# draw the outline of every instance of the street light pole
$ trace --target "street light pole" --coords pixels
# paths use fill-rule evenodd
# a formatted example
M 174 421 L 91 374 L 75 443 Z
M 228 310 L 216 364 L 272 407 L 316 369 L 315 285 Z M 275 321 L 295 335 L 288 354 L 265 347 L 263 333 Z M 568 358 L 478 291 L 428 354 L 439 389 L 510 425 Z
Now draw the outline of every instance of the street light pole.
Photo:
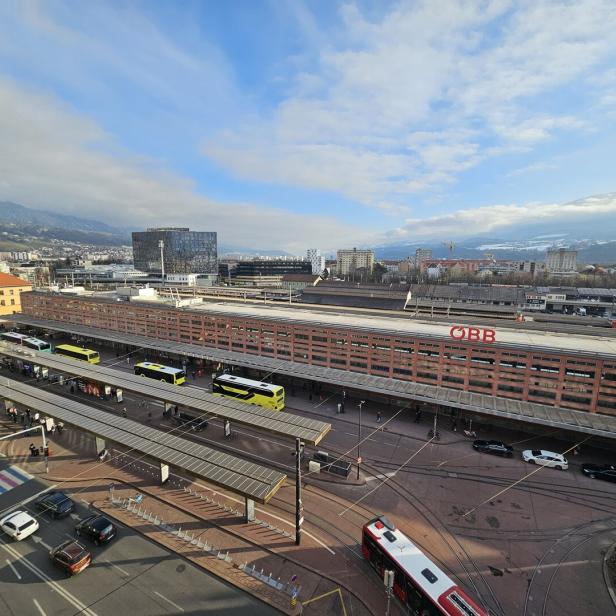
M 360 472 L 360 466 L 361 460 L 360 453 L 361 431 L 362 406 L 365 402 L 363 399 L 358 405 L 359 409 L 358 428 L 358 432 L 357 455 L 357 480 L 359 480 Z

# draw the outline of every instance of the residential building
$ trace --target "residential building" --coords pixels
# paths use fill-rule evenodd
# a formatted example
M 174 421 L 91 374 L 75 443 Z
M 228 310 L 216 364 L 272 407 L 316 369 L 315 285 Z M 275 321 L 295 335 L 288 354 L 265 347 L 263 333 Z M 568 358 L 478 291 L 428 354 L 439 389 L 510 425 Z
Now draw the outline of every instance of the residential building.
M 426 249 L 418 248 L 415 252 L 415 267 L 419 269 L 422 262 L 427 261 L 431 261 L 433 258 L 431 249 Z
M 373 270 L 375 260 L 374 251 L 369 249 L 365 250 L 354 249 L 341 249 L 337 251 L 337 275 L 346 275 L 353 274 L 359 270 L 363 270 L 369 273 Z
M 552 250 L 547 250 L 546 257 L 545 268 L 548 273 L 559 275 L 573 275 L 577 274 L 577 250 L 557 249 Z
M 145 272 L 161 273 L 163 269 L 161 262 L 161 241 L 162 243 L 163 261 L 165 274 L 187 274 L 192 273 L 217 275 L 218 270 L 217 253 L 217 232 L 191 231 L 187 228 L 151 228 L 144 232 L 132 232 L 134 265 L 135 269 Z
M 325 258 L 321 254 L 320 249 L 307 249 L 307 257 L 308 261 L 310 261 L 312 269 L 312 274 L 321 275 L 325 267 Z
M 548 249 L 546 256 L 546 268 L 547 272 L 553 275 L 573 275 L 577 273 L 577 251 L 561 248 L 559 249 Z
M 17 312 L 21 312 L 21 292 L 32 291 L 32 284 L 22 279 L 12 275 L 4 273 L 0 273 L 0 315 L 9 315 Z

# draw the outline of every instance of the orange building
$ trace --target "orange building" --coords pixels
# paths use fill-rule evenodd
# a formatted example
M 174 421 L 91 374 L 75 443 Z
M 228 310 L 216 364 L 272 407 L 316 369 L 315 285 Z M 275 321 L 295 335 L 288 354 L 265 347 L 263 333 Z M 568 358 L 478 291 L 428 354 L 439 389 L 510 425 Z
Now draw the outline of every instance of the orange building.
M 12 275 L 4 273 L 0 273 L 0 315 L 9 315 L 17 312 L 21 312 L 21 292 L 32 291 L 32 284 L 22 279 Z

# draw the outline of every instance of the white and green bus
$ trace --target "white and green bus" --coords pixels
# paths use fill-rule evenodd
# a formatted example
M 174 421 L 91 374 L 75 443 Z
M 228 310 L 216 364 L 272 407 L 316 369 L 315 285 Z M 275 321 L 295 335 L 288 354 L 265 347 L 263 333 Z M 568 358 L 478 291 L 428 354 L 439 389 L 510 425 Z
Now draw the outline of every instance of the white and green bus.
M 159 380 L 165 382 L 180 385 L 184 383 L 186 379 L 186 374 L 183 370 L 159 364 L 144 361 L 134 365 L 134 374 Z

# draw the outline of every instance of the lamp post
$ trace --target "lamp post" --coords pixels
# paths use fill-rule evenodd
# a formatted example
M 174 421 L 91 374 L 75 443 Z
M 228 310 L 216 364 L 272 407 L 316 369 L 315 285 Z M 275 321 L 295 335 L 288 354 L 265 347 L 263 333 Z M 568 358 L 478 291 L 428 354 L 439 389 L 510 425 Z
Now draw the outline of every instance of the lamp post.
M 366 402 L 363 400 L 358 403 L 359 410 L 358 425 L 358 432 L 357 455 L 357 480 L 359 480 L 360 472 L 360 466 L 361 460 L 360 453 L 361 431 L 362 405 Z
M 158 241 L 158 245 L 160 249 L 161 259 L 161 281 L 164 285 L 165 274 L 164 263 L 164 239 L 163 241 L 162 239 Z

